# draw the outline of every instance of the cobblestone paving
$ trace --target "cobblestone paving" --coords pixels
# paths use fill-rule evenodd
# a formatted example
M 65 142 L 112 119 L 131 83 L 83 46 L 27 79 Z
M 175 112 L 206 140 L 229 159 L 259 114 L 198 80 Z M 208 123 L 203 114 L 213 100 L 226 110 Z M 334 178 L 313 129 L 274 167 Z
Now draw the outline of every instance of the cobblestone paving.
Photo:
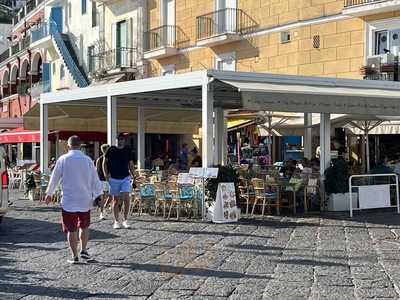
M 58 208 L 18 200 L 0 228 L 0 299 L 196 299 L 252 299 L 400 299 L 400 218 L 392 212 L 371 213 L 360 215 L 351 220 L 346 217 L 331 216 L 275 217 L 262 220 L 247 220 L 238 224 L 220 225 L 190 221 L 175 222 L 151 217 L 132 218 L 133 229 L 114 231 L 110 220 L 97 221 L 97 213 L 93 214 L 92 238 L 89 249 L 98 262 L 89 264 L 69 265 L 65 262 L 69 255 L 64 235 L 60 232 Z

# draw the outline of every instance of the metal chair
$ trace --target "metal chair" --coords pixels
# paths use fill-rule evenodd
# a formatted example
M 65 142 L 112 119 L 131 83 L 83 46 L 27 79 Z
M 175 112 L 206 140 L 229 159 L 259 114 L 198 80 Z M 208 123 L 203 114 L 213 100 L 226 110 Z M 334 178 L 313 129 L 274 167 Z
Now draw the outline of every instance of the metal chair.
M 158 211 L 161 207 L 162 206 L 163 211 L 163 215 L 164 219 L 166 217 L 166 213 L 167 205 L 170 205 L 170 200 L 166 195 L 166 187 L 164 183 L 158 182 L 154 184 L 155 188 L 155 215 L 157 215 Z
M 240 205 L 242 202 L 246 207 L 246 215 L 248 215 L 249 211 L 249 207 L 251 199 L 250 196 L 250 191 L 248 182 L 244 177 L 240 178 L 240 182 L 238 187 L 239 191 L 239 201 Z
M 176 210 L 176 216 L 179 221 L 181 207 L 182 208 L 186 209 L 187 213 L 189 213 L 189 209 L 191 209 L 195 217 L 197 214 L 197 206 L 195 196 L 195 192 L 194 185 L 184 185 L 178 186 L 178 184 L 174 182 L 169 182 L 167 190 L 168 190 L 168 196 L 171 200 L 168 218 L 169 219 L 171 215 L 172 210 L 175 206 Z
M 309 202 L 309 196 L 317 196 L 319 192 L 319 179 L 320 178 L 311 176 L 307 178 L 307 180 L 306 184 L 304 188 L 304 211 L 307 212 L 308 212 L 308 208 L 310 207 Z
M 262 216 L 264 216 L 265 209 L 266 205 L 266 201 L 265 190 L 264 182 L 262 179 L 254 178 L 251 181 L 253 186 L 254 192 L 254 201 L 252 211 L 252 215 L 254 215 L 255 209 L 257 205 L 262 207 Z

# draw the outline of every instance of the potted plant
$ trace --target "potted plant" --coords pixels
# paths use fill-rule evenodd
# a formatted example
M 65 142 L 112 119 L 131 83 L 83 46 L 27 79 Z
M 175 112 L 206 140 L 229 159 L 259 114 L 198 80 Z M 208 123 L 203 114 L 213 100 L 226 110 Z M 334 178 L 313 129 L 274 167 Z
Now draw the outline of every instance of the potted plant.
M 35 193 L 36 185 L 33 173 L 28 173 L 25 180 L 26 192 L 27 195 L 29 200 L 33 200 L 31 201 L 37 200 L 35 197 Z
M 348 163 L 342 158 L 336 159 L 338 160 L 333 160 L 331 166 L 326 170 L 325 175 L 325 182 L 324 180 L 325 191 L 328 195 L 328 211 L 344 211 L 350 209 L 349 204 L 349 184 L 348 184 L 350 175 L 349 170 Z M 354 208 L 357 204 L 356 194 L 352 195 L 353 199 L 353 206 Z

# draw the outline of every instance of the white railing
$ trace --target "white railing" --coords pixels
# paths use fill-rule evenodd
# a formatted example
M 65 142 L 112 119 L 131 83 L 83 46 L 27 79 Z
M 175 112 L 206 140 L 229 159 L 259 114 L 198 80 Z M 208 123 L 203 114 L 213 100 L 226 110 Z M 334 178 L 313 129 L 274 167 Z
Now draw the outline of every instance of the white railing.
M 389 174 L 374 174 L 352 175 L 349 179 L 349 191 L 350 217 L 353 217 L 353 210 L 357 210 L 373 208 L 394 207 L 397 207 L 397 213 L 400 214 L 399 195 L 399 188 L 398 175 L 393 173 Z M 366 186 L 375 187 L 384 186 L 388 186 L 389 190 L 389 197 L 388 201 L 389 205 L 382 206 L 376 205 L 378 206 L 372 206 L 364 208 L 360 208 L 360 204 L 355 209 L 353 206 L 353 188 L 358 189 L 358 194 L 360 188 Z M 394 178 L 395 182 L 388 180 L 388 183 L 376 184 L 375 180 L 370 181 L 369 179 L 373 179 L 375 177 L 383 177 Z M 396 188 L 396 205 L 391 205 L 390 188 L 394 187 Z M 353 185 L 353 179 L 361 178 L 367 179 L 367 184 Z M 358 203 L 363 199 L 358 198 Z M 374 194 L 370 195 L 374 197 Z M 379 196 L 376 193 L 375 196 Z

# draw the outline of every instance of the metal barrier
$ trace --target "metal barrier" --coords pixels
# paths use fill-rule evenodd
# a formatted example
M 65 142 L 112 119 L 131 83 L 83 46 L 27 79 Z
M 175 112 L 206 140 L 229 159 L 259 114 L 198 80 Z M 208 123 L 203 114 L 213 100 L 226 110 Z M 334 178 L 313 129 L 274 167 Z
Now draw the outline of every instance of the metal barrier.
M 357 188 L 358 189 L 357 193 L 358 195 L 360 187 L 369 186 L 389 186 L 389 192 L 390 192 L 390 186 L 391 187 L 396 187 L 396 205 L 392 205 L 386 206 L 384 207 L 396 207 L 397 205 L 397 213 L 400 214 L 399 195 L 399 188 L 398 175 L 393 173 L 389 174 L 374 174 L 354 175 L 350 176 L 349 181 L 349 201 L 350 213 L 350 217 L 353 217 L 353 211 L 356 210 L 361 210 L 360 205 L 357 206 L 359 207 L 354 208 L 353 205 L 353 198 L 352 196 L 353 192 L 353 188 Z M 370 181 L 366 184 L 360 185 L 353 185 L 352 183 L 354 178 L 359 178 L 370 179 L 375 177 L 376 178 L 383 177 L 394 178 L 395 182 L 391 184 L 391 182 L 382 184 L 382 183 L 374 184 L 370 184 L 369 185 Z M 389 194 L 389 205 L 390 203 L 390 193 Z M 358 203 L 360 203 L 360 199 L 358 199 Z M 373 207 L 376 208 L 380 208 L 378 207 Z

